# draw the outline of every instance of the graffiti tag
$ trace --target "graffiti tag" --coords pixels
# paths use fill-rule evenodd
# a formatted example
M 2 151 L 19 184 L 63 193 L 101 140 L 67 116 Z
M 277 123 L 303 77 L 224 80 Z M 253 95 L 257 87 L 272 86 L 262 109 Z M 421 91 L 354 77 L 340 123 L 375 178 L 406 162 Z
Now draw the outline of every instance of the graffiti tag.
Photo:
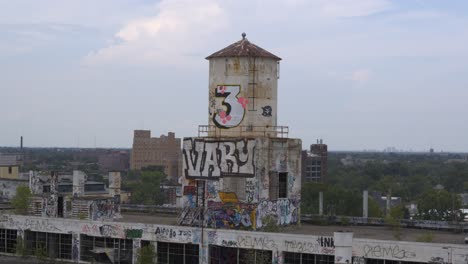
M 216 106 L 219 109 L 215 109 L 213 117 L 213 121 L 216 126 L 222 128 L 232 128 L 237 126 L 241 123 L 243 119 L 245 114 L 245 110 L 247 106 L 248 100 L 242 97 L 237 97 L 240 92 L 240 85 L 230 85 L 228 86 L 217 86 L 215 89 L 215 98 L 225 98 L 221 101 L 220 105 Z
M 303 241 L 292 241 L 284 240 L 286 251 L 291 251 L 301 253 L 319 253 L 319 245 L 315 243 Z
M 125 229 L 126 238 L 141 238 L 143 233 L 143 230 L 141 229 Z
M 275 241 L 267 237 L 262 237 L 242 236 L 238 236 L 237 240 L 237 244 L 241 247 L 252 248 L 269 249 L 269 250 L 273 249 L 277 249 L 277 245 L 276 245 Z
M 252 177 L 255 175 L 254 154 L 256 141 L 253 139 L 243 139 L 228 141 L 217 141 L 200 139 L 184 138 L 183 145 L 184 173 L 187 178 L 209 178 L 214 179 L 222 177 Z
M 378 245 L 374 246 L 369 245 L 365 245 L 364 247 L 364 251 L 365 257 L 375 257 L 379 258 L 386 257 L 397 259 L 401 259 L 412 258 L 416 257 L 416 253 L 408 251 L 404 249 L 401 249 L 398 245 L 390 246 L 382 246 Z

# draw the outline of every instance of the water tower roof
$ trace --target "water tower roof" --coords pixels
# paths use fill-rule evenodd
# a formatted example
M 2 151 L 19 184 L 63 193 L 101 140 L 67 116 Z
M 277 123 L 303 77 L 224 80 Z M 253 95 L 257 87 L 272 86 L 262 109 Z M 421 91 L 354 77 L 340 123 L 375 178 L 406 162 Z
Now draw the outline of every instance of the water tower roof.
M 242 39 L 228 46 L 227 47 L 216 52 L 207 57 L 208 60 L 213 58 L 226 57 L 257 57 L 270 58 L 278 60 L 281 60 L 281 58 L 269 52 L 254 44 L 250 42 L 245 38 L 246 34 L 244 32 L 242 35 Z

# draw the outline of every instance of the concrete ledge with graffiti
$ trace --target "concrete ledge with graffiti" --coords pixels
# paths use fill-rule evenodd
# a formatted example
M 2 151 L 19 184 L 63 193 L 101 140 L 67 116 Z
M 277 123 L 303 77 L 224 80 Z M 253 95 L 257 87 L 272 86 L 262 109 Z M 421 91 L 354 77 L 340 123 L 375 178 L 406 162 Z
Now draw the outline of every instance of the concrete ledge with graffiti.
M 73 234 L 73 255 L 79 256 L 80 234 L 98 237 L 122 238 L 134 240 L 136 247 L 140 246 L 140 241 L 146 241 L 199 244 L 207 248 L 211 245 L 240 248 L 268 250 L 272 252 L 275 263 L 283 263 L 282 255 L 286 252 L 327 255 L 336 255 L 337 240 L 336 236 L 337 232 L 328 236 L 256 232 L 195 227 L 187 227 L 164 225 L 135 223 L 99 222 L 84 220 L 52 218 L 12 215 L 0 215 L 0 229 L 18 230 L 18 235 L 22 236 L 25 230 L 50 233 Z M 421 262 L 429 262 L 440 259 L 442 263 L 450 263 L 465 264 L 468 256 L 468 245 L 456 244 L 443 244 L 363 239 L 353 238 L 347 246 L 352 247 L 352 254 L 354 263 L 361 263 L 367 259 Z M 200 263 L 208 263 L 207 254 L 200 254 Z

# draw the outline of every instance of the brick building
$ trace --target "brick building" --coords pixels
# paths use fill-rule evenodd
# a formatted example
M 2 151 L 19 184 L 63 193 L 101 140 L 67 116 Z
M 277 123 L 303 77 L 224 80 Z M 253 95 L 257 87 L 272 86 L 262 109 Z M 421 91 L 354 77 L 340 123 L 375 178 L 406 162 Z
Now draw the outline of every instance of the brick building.
M 321 139 L 316 141 L 318 143 L 310 145 L 310 151 L 304 150 L 302 153 L 302 182 L 325 182 L 327 177 L 328 151 L 327 146 Z
M 151 137 L 151 131 L 147 130 L 135 130 L 134 135 L 130 168 L 133 170 L 139 170 L 146 167 L 153 166 L 164 166 L 164 171 L 169 178 L 176 181 L 180 173 L 181 159 L 181 138 L 175 138 L 175 133 L 169 132 L 167 136 L 162 134 L 160 138 Z

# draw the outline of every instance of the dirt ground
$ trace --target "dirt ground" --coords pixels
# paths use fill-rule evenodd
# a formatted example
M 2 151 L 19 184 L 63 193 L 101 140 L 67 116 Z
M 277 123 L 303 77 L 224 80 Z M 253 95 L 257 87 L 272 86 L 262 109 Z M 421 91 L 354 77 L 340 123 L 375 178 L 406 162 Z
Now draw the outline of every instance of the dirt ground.
M 370 226 L 323 226 L 307 224 L 300 224 L 300 225 L 288 227 L 280 232 L 287 233 L 326 236 L 333 236 L 333 232 L 340 231 L 352 231 L 355 238 L 361 238 L 383 240 L 398 240 L 396 237 L 396 232 L 392 230 L 388 227 Z M 464 244 L 464 239 L 468 234 L 463 234 L 444 231 L 434 230 L 402 228 L 400 231 L 400 241 L 411 241 L 415 242 L 431 233 L 433 243 L 441 243 Z M 120 221 L 125 222 L 134 222 L 169 225 L 177 225 L 176 216 L 149 215 L 145 214 L 125 214 Z

